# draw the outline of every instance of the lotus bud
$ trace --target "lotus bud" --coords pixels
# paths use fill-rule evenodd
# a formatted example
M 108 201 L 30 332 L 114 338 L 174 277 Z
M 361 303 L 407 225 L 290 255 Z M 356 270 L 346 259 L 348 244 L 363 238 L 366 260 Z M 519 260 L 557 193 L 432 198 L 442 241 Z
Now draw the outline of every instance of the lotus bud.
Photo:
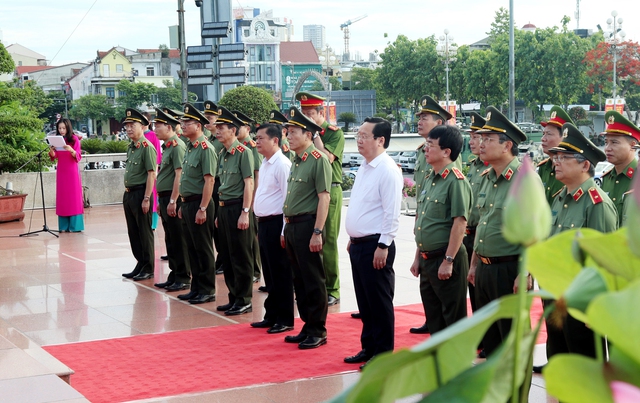
M 640 401 L 640 388 L 631 384 L 625 382 L 619 381 L 614 381 L 610 383 L 613 396 L 614 403 L 636 403 Z
M 640 257 L 640 175 L 634 175 L 634 178 L 631 193 L 626 195 L 625 197 L 629 197 L 629 200 L 625 200 L 625 204 L 627 204 L 626 218 L 627 234 L 629 247 L 632 253 L 639 257 Z
M 551 212 L 545 197 L 544 189 L 539 177 L 533 170 L 533 162 L 526 155 L 509 191 L 502 217 L 503 224 L 502 231 L 504 237 L 508 242 L 530 246 L 547 238 L 551 230 L 552 221 Z

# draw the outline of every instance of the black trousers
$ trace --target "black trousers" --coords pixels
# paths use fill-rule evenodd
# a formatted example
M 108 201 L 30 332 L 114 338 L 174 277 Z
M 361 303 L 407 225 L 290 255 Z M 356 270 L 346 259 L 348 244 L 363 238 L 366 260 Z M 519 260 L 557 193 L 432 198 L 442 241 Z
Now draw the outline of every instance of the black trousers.
M 216 253 L 215 268 L 217 270 L 226 263 L 228 264 L 228 258 L 225 253 L 222 249 L 220 242 L 220 230 L 214 226 L 213 233 L 213 237 L 215 248 Z M 212 195 L 212 199 L 215 206 L 219 206 L 219 195 L 218 191 L 221 183 L 220 178 L 216 175 L 214 185 L 214 189 Z M 219 207 L 216 210 L 216 218 L 218 217 L 219 211 Z
M 513 294 L 513 288 L 514 282 L 518 274 L 518 268 L 519 262 L 515 261 L 496 264 L 486 265 L 479 261 L 477 265 L 476 274 L 476 301 L 478 309 L 503 296 Z M 491 325 L 485 334 L 483 341 L 483 345 L 487 356 L 497 349 L 504 339 L 506 339 L 511 328 L 511 319 L 502 319 Z
M 301 318 L 305 323 L 300 333 L 308 336 L 321 337 L 326 337 L 326 321 L 328 310 L 327 292 L 325 282 L 325 275 L 322 257 L 322 252 L 310 252 L 309 245 L 315 224 L 314 220 L 295 223 L 290 223 L 285 226 L 285 239 L 286 247 L 293 273 L 293 281 L 298 309 Z
M 201 199 L 182 203 L 181 207 L 182 215 L 183 231 L 186 242 L 191 271 L 192 272 L 191 291 L 196 291 L 200 294 L 207 295 L 215 295 L 215 263 L 213 247 L 213 232 L 215 212 L 215 207 L 211 199 L 208 205 L 206 212 L 206 221 L 202 224 L 196 224 L 195 218 L 200 206 Z
M 465 247 L 462 244 L 454 258 L 452 276 L 446 280 L 439 280 L 438 275 L 438 270 L 444 259 L 436 258 L 427 260 L 420 257 L 420 290 L 425 312 L 429 322 L 429 332 L 433 334 L 444 329 L 459 320 L 467 317 L 467 306 L 466 299 L 467 291 L 468 259 Z
M 267 221 L 259 222 L 258 237 L 264 280 L 269 293 L 264 303 L 265 311 L 264 319 L 271 322 L 287 326 L 293 326 L 294 318 L 293 276 L 286 250 L 280 246 L 280 237 L 283 226 L 283 215 L 278 215 Z
M 475 233 L 471 235 L 467 234 L 463 239 L 463 244 L 467 252 L 468 259 L 469 265 L 470 265 L 473 252 L 473 248 L 475 239 Z M 475 296 L 475 286 L 468 281 L 468 289 L 471 306 L 472 308 L 472 312 L 474 312 L 478 309 Z
M 245 230 L 241 230 L 237 228 L 239 218 L 242 211 L 242 203 L 232 205 L 219 207 L 218 212 L 218 221 L 219 241 L 222 252 L 228 259 L 229 264 L 224 263 L 224 279 L 229 291 L 229 303 L 240 305 L 247 305 L 251 303 L 253 282 L 253 260 L 252 244 L 255 233 L 253 229 L 253 220 L 249 216 L 249 228 Z
M 177 215 L 172 217 L 168 215 L 167 210 L 170 199 L 170 195 L 165 197 L 159 197 L 159 211 L 165 234 L 165 243 L 170 271 L 167 280 L 169 282 L 190 283 L 191 272 L 187 246 L 183 231 L 183 224 Z M 182 203 L 178 199 L 176 202 L 176 213 Z
M 250 213 L 250 220 L 254 221 L 252 226 L 253 232 L 253 241 L 252 245 L 253 261 L 253 276 L 257 279 L 261 279 L 261 269 L 262 265 L 261 258 L 261 249 L 259 244 L 258 235 L 258 225 L 257 218 L 252 210 Z
M 549 319 L 545 320 L 547 331 L 546 353 L 548 360 L 556 354 L 569 353 L 573 353 L 595 358 L 596 356 L 595 340 L 593 331 L 587 327 L 584 323 L 574 318 L 568 314 L 559 327 L 554 323 L 550 323 Z M 543 300 L 543 305 L 545 308 L 554 301 L 549 300 Z M 558 313 L 552 312 L 552 316 Z M 603 340 L 603 352 L 605 347 Z
M 373 262 L 374 253 L 377 247 L 377 239 L 358 243 L 351 243 L 349 252 L 357 304 L 362 317 L 361 347 L 370 357 L 394 349 L 394 326 L 395 320 L 393 302 L 395 286 L 395 275 L 393 267 L 396 253 L 396 249 L 394 241 L 389 247 L 386 264 L 382 269 L 373 269 Z
M 150 204 L 149 212 L 145 215 L 142 210 L 142 202 L 144 198 L 145 188 L 124 193 L 123 198 L 123 205 L 131 249 L 137 263 L 133 271 L 135 274 L 146 273 L 154 273 L 155 254 L 154 245 L 154 234 L 151 228 L 152 218 L 152 200 Z

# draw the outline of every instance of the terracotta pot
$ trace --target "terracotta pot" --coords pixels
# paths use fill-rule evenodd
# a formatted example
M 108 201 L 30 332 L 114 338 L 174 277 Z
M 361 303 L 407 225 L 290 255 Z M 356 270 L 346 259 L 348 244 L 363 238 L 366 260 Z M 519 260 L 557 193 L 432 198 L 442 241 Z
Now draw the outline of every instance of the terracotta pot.
M 25 215 L 23 211 L 25 200 L 28 194 L 17 194 L 19 195 L 0 196 L 0 222 L 18 221 L 22 221 Z

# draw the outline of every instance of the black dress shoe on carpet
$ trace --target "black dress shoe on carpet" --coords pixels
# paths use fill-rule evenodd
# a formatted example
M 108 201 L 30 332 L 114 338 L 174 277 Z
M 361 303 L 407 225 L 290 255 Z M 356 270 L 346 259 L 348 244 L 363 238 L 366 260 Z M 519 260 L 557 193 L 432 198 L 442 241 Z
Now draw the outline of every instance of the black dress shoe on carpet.
M 322 337 L 308 336 L 307 338 L 298 345 L 299 349 L 313 349 L 321 346 L 327 343 L 327 339 L 326 337 Z
M 302 333 L 297 334 L 299 335 L 293 336 L 285 336 L 284 341 L 288 343 L 298 343 L 298 344 L 305 340 L 307 337 L 307 335 Z
M 328 298 L 328 306 L 332 306 L 338 303 L 339 303 L 340 299 L 335 297 L 331 295 L 329 295 Z
M 355 319 L 360 319 L 362 318 L 362 314 L 359 312 L 355 313 L 351 313 L 351 317 Z
M 228 316 L 232 316 L 239 315 L 247 313 L 252 312 L 252 304 L 248 304 L 246 305 L 235 305 L 230 309 L 225 311 L 224 314 Z
M 164 261 L 167 261 L 168 260 L 168 256 L 166 255 L 162 255 L 164 256 L 160 256 L 160 259 Z
M 217 306 L 216 310 L 219 311 L 226 311 L 230 309 L 234 306 L 234 304 L 230 302 L 230 303 L 222 305 Z
M 533 373 L 540 374 L 541 374 L 545 366 L 546 365 L 541 365 L 543 366 L 533 366 Z
M 352 364 L 359 363 L 367 362 L 371 357 L 367 354 L 365 350 L 362 350 L 355 355 L 344 358 L 344 362 Z
M 122 276 L 130 279 L 136 276 L 141 272 L 137 270 L 136 270 L 133 271 L 128 273 L 123 273 Z
M 267 330 L 267 333 L 271 334 L 275 334 L 293 330 L 294 328 L 293 326 L 289 326 L 278 324 L 274 324 L 272 327 Z
M 189 300 L 198 296 L 198 292 L 194 290 L 193 290 L 186 294 L 181 294 L 177 296 L 178 299 L 183 300 Z
M 158 288 L 163 288 L 165 289 L 173 284 L 173 282 L 169 281 L 164 281 L 166 282 L 159 283 L 155 283 L 154 286 Z
M 201 304 L 215 301 L 215 295 L 205 294 L 199 294 L 199 295 L 187 301 L 191 304 Z
M 275 323 L 266 319 L 259 322 L 254 322 L 250 324 L 251 327 L 256 328 L 269 328 L 273 326 L 274 324 Z
M 185 290 L 190 288 L 190 284 L 177 282 L 175 282 L 169 286 L 165 287 L 166 292 L 173 292 L 178 291 Z
M 133 277 L 132 280 L 137 281 L 147 280 L 152 278 L 154 277 L 153 273 L 139 273 L 139 274 Z
M 263 292 L 268 292 L 267 287 L 265 286 L 259 286 L 258 289 L 258 291 Z
M 410 333 L 417 334 L 429 334 L 429 330 L 427 325 L 426 323 L 420 327 L 414 328 L 410 328 Z

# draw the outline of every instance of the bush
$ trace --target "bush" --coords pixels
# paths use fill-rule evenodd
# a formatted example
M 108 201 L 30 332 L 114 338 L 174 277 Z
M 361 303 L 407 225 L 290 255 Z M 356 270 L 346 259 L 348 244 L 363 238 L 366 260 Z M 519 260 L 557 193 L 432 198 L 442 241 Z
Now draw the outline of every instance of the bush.
M 354 179 L 353 179 L 349 176 L 348 176 L 343 173 L 342 176 L 342 180 L 341 187 L 343 191 L 349 190 L 352 189 L 354 183 Z
M 230 110 L 236 110 L 241 112 L 254 119 L 259 124 L 266 122 L 269 120 L 271 110 L 278 109 L 271 94 L 264 89 L 250 86 L 240 86 L 226 92 L 218 104 Z
M 104 142 L 101 139 L 97 138 L 90 138 L 86 139 L 81 140 L 81 149 L 85 151 L 89 154 L 96 154 L 100 152 L 102 150 Z
M 123 141 L 112 140 L 103 142 L 101 152 L 104 153 L 126 153 L 129 145 L 129 141 Z

